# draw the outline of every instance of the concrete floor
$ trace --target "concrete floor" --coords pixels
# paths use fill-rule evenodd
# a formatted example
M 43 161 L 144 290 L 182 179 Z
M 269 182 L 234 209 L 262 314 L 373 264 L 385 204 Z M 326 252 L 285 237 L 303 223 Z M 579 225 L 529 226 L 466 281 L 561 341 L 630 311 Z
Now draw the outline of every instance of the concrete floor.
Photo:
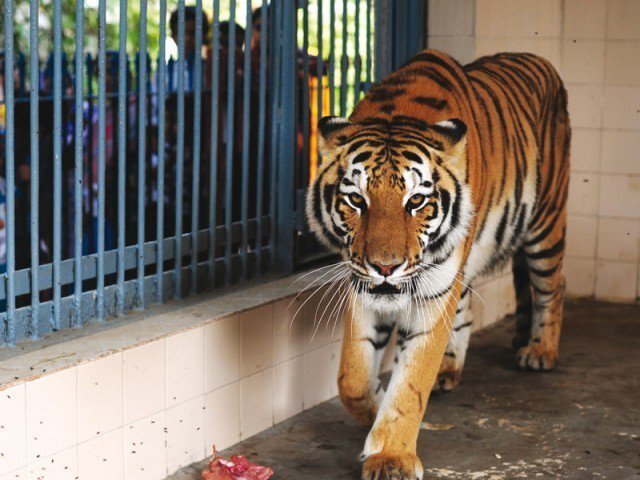
M 521 372 L 514 368 L 514 354 L 509 347 L 514 323 L 507 321 L 473 335 L 462 384 L 453 393 L 432 395 L 425 420 L 430 424 L 430 431 L 423 431 L 418 441 L 418 452 L 425 466 L 425 479 L 484 479 L 489 480 L 527 478 L 558 479 L 640 479 L 640 306 L 610 304 L 586 300 L 568 301 L 561 345 L 561 360 L 555 371 L 548 373 Z M 360 467 L 356 459 L 368 432 L 352 420 L 335 398 L 242 443 L 223 454 L 242 454 L 259 463 L 272 466 L 276 479 L 359 479 Z M 172 480 L 199 479 L 200 463 L 172 476 Z

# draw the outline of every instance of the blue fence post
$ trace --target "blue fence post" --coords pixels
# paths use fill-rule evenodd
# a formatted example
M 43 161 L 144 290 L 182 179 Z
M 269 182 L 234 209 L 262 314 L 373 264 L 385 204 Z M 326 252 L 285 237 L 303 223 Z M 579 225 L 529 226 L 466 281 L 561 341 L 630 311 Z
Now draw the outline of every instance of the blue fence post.
M 138 124 L 138 165 L 137 178 L 138 182 L 137 203 L 137 306 L 141 309 L 145 309 L 145 290 L 144 286 L 145 268 L 145 232 L 146 166 L 147 158 L 146 153 L 147 133 L 147 105 L 148 101 L 147 94 L 148 90 L 147 77 L 148 58 L 147 53 L 147 1 L 142 1 L 140 10 L 139 31 L 140 39 L 138 57 Z
M 31 167 L 30 176 L 30 231 L 31 269 L 31 324 L 29 328 L 29 333 L 32 338 L 37 338 L 39 331 L 40 292 L 39 287 L 39 245 L 40 241 L 39 230 L 39 188 L 40 182 L 39 141 L 39 68 L 38 45 L 38 32 L 39 6 L 37 0 L 31 0 L 30 5 L 30 139 L 30 163 Z
M 272 26 L 268 24 L 268 5 L 267 0 L 262 0 L 261 21 L 261 34 L 263 39 L 260 45 L 260 91 L 259 95 L 258 158 L 257 200 L 256 249 L 256 270 L 258 274 L 262 273 L 263 216 L 264 176 L 264 161 L 266 146 L 266 120 L 267 110 L 266 105 L 267 83 L 267 53 L 269 41 L 269 37 Z
M 191 237 L 191 264 L 190 293 L 196 294 L 198 283 L 198 255 L 199 245 L 198 241 L 199 221 L 200 182 L 201 122 L 202 88 L 202 59 L 201 52 L 203 36 L 203 21 L 202 0 L 196 0 L 196 17 L 195 21 L 196 25 L 195 42 L 194 60 L 193 79 L 193 106 L 194 110 L 193 119 L 193 146 L 192 159 L 193 163 L 192 176 L 191 223 L 192 234 Z
M 376 41 L 374 47 L 375 52 L 374 59 L 374 75 L 375 81 L 379 81 L 387 76 L 391 73 L 393 67 L 392 48 L 392 38 L 393 5 L 390 0 L 375 0 L 375 29 Z
M 74 74 L 75 78 L 75 98 L 74 105 L 75 119 L 74 140 L 75 144 L 74 159 L 74 304 L 75 318 L 73 323 L 77 326 L 81 326 L 83 322 L 82 313 L 82 252 L 83 191 L 85 187 L 83 183 L 83 166 L 84 162 L 83 151 L 83 95 L 84 91 L 83 60 L 83 24 L 84 4 L 83 0 L 76 0 L 76 28 L 75 33 L 76 45 Z
M 233 203 L 233 162 L 234 150 L 235 88 L 235 77 L 236 73 L 235 58 L 235 47 L 236 29 L 230 27 L 228 37 L 228 52 L 227 97 L 226 143 L 225 174 L 225 283 L 230 284 L 232 277 L 232 225 Z M 235 25 L 236 4 L 236 0 L 231 0 L 230 9 L 229 24 L 231 26 Z
M 105 320 L 105 271 L 104 266 L 105 244 L 105 226 L 106 154 L 106 40 L 106 0 L 99 0 L 99 26 L 98 51 L 98 155 L 97 173 L 98 187 L 97 238 L 97 284 L 96 307 L 96 316 L 99 321 Z
M 215 285 L 216 270 L 215 266 L 216 260 L 216 235 L 218 200 L 218 167 L 219 123 L 220 87 L 219 83 L 220 77 L 219 73 L 220 63 L 219 0 L 213 0 L 214 13 L 212 31 L 211 108 L 210 155 L 210 166 L 209 175 L 210 179 L 209 190 L 208 246 L 209 251 L 207 272 L 209 285 L 213 288 Z
M 126 117 L 127 67 L 126 37 L 127 27 L 127 0 L 120 0 L 118 64 L 118 128 L 117 132 L 118 146 L 117 163 L 118 161 L 117 180 L 118 203 L 117 220 L 118 229 L 117 250 L 117 276 L 116 299 L 116 314 L 121 317 L 124 313 L 125 294 L 124 292 L 125 272 L 125 234 L 126 224 L 125 217 L 126 183 L 126 147 L 127 121 Z
M 375 0 L 375 34 L 376 38 L 375 47 L 375 79 L 379 80 L 387 76 L 394 70 L 398 68 L 414 55 L 423 47 L 426 36 L 425 13 L 425 2 L 413 0 Z
M 5 152 L 6 174 L 6 225 L 7 233 L 6 274 L 6 321 L 5 340 L 7 344 L 11 345 L 15 343 L 16 336 L 15 321 L 15 243 L 14 239 L 15 225 L 15 193 L 14 188 L 15 184 L 14 145 L 14 75 L 10 73 L 5 76 L 5 101 L 6 107 L 5 116 Z M 4 11 L 4 43 L 5 47 L 4 58 L 4 72 L 14 72 L 13 15 L 13 0 L 5 0 Z
M 281 74 L 282 92 L 288 92 L 281 97 L 280 111 L 278 168 L 278 192 L 276 264 L 280 270 L 286 273 L 293 271 L 294 263 L 293 255 L 294 251 L 294 196 L 295 187 L 294 176 L 294 170 L 296 131 L 295 119 L 296 103 L 296 15 L 295 2 L 285 1 L 280 4 L 283 17 Z
M 53 308 L 52 329 L 57 331 L 61 326 L 61 313 L 60 309 L 61 295 L 61 272 L 62 234 L 61 228 L 62 222 L 62 92 L 62 9 L 61 0 L 54 0 L 54 50 L 53 55 L 54 59 L 53 66 L 53 114 L 54 118 L 53 131 L 54 170 L 53 175 L 54 193 L 53 204 Z
M 425 40 L 427 37 L 427 24 L 426 20 L 427 8 L 427 2 L 407 0 L 407 7 L 408 12 L 406 33 L 407 39 L 406 45 L 407 45 L 406 57 L 401 61 L 404 63 L 417 53 L 424 48 L 426 44 Z
M 184 45 L 185 37 L 185 4 L 184 0 L 178 0 L 178 34 L 177 97 L 177 141 L 175 197 L 175 241 L 174 246 L 175 250 L 174 281 L 174 298 L 180 298 L 182 294 L 182 240 L 183 228 L 182 224 L 183 218 L 183 190 L 184 184 L 183 180 L 184 168 L 184 145 L 185 77 L 185 49 Z
M 164 284 L 163 280 L 164 270 L 164 219 L 165 175 L 165 127 L 166 77 L 166 54 L 165 50 L 166 32 L 166 0 L 160 0 L 160 34 L 158 68 L 158 145 L 157 194 L 158 201 L 157 206 L 157 217 L 156 240 L 157 244 L 156 257 L 156 294 L 158 303 L 163 303 L 164 299 Z

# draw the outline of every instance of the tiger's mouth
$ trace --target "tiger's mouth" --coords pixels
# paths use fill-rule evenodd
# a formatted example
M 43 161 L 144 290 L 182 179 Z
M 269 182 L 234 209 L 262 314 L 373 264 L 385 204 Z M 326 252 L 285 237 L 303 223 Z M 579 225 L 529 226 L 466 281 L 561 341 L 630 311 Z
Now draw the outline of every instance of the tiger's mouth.
M 405 277 L 398 279 L 394 279 L 393 283 L 384 279 L 381 283 L 375 283 L 376 280 L 367 275 L 357 270 L 352 272 L 352 283 L 358 293 L 364 294 L 368 294 L 376 296 L 397 296 L 408 293 L 407 288 L 408 285 L 415 281 L 416 277 L 415 273 L 412 272 Z
M 368 293 L 375 295 L 394 295 L 402 293 L 399 287 L 391 284 L 387 282 L 383 282 L 383 283 L 376 285 L 369 286 Z
M 375 284 L 370 281 L 361 281 L 364 279 L 354 274 L 353 280 L 357 290 L 360 293 L 367 293 L 373 295 L 386 295 L 384 296 L 397 295 L 403 293 L 399 285 L 395 285 L 385 281 L 379 284 Z

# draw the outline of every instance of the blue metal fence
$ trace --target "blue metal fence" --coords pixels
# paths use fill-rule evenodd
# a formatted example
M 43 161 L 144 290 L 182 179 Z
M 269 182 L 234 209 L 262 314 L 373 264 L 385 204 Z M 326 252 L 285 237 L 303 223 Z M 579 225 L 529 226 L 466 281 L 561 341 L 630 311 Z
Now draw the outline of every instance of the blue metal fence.
M 4 2 L 3 96 L 0 100 L 4 130 L 4 166 L 5 225 L 0 227 L 0 268 L 4 269 L 0 290 L 0 344 L 13 345 L 18 341 L 127 312 L 274 271 L 286 273 L 320 251 L 304 227 L 304 191 L 320 163 L 315 126 L 321 116 L 331 113 L 347 114 L 379 74 L 394 67 L 394 59 L 417 47 L 400 40 L 393 52 L 374 40 L 390 28 L 400 30 L 397 8 L 406 16 L 414 1 L 401 8 L 391 0 L 256 0 L 252 1 L 211 0 L 212 21 L 210 38 L 201 0 L 187 7 L 184 0 L 177 0 L 177 57 L 167 60 L 167 0 L 159 0 L 159 59 L 153 62 L 147 53 L 148 13 L 146 0 L 140 2 L 139 24 L 130 25 L 126 0 L 120 0 L 117 45 L 107 45 L 107 0 L 99 0 L 97 52 L 86 52 L 83 0 L 75 0 L 75 52 L 63 52 L 61 0 L 54 0 L 53 52 L 44 70 L 39 59 L 39 1 L 30 0 L 28 66 L 23 52 L 14 48 L 14 6 L 19 0 Z M 126 31 L 139 29 L 139 49 L 127 50 Z M 195 32 L 184 30 L 193 20 Z M 233 28 L 237 19 L 246 26 Z M 379 13 L 393 12 L 387 19 Z M 221 19 L 221 9 L 230 15 Z

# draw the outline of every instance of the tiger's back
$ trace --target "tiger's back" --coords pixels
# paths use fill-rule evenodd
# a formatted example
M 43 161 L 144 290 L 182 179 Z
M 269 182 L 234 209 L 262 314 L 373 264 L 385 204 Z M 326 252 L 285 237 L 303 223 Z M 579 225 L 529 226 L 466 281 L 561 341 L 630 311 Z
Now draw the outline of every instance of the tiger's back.
M 548 61 L 531 54 L 505 53 L 481 58 L 463 68 L 470 81 L 477 100 L 475 114 L 478 121 L 478 134 L 482 143 L 482 155 L 488 159 L 484 168 L 489 181 L 487 204 L 484 214 L 480 213 L 475 242 L 479 248 L 473 250 L 469 260 L 469 271 L 482 272 L 509 258 L 522 246 L 535 240 L 537 234 L 551 223 L 557 223 L 559 215 L 565 215 L 568 189 L 570 130 L 567 108 L 567 96 L 560 77 Z M 552 232 L 559 240 L 565 236 L 563 230 Z

